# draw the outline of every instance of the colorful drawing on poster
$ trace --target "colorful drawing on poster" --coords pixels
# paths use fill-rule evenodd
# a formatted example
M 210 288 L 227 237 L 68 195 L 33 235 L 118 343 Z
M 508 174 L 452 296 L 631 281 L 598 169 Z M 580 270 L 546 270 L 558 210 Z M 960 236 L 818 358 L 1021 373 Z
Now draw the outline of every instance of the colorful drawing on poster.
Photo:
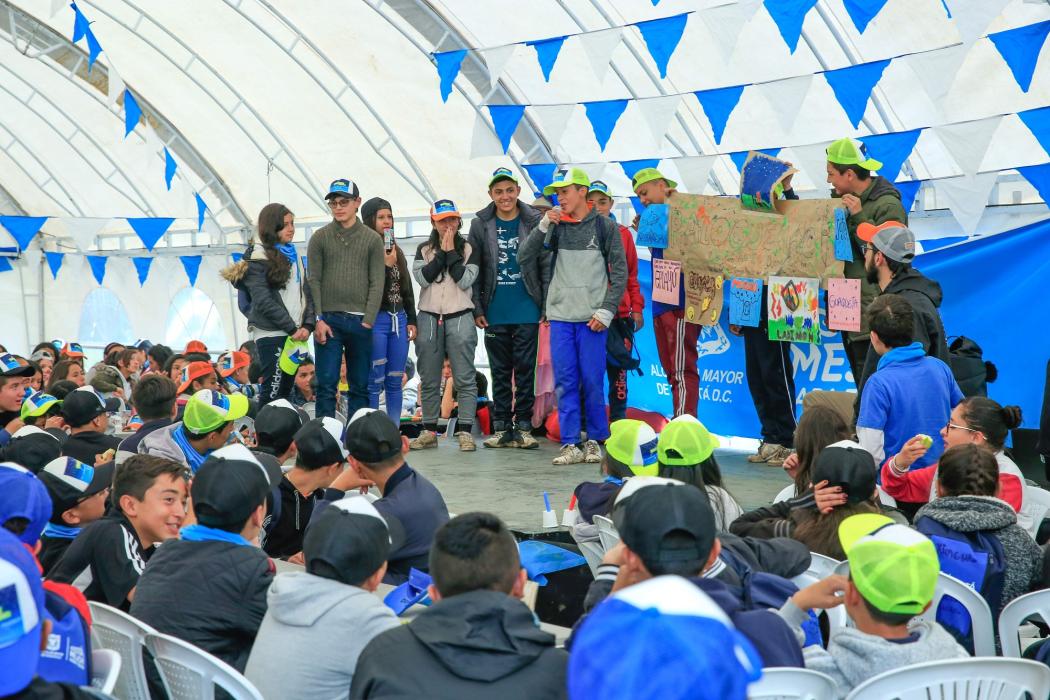
M 847 222 L 847 214 L 845 208 L 837 208 L 835 211 L 834 220 L 828 225 L 832 230 L 836 260 L 848 262 L 854 262 L 854 257 Z
M 723 275 L 706 275 L 695 272 L 691 272 L 686 275 L 685 300 L 685 321 L 704 326 L 713 326 L 717 324 L 723 307 Z
M 741 170 L 740 185 L 740 200 L 745 209 L 772 212 L 776 188 L 784 179 L 797 171 L 786 162 L 757 151 L 750 151 Z
M 677 261 L 653 258 L 652 262 L 653 268 L 653 282 L 652 295 L 653 301 L 679 307 L 681 299 L 681 263 Z
M 851 279 L 833 278 L 828 280 L 827 315 L 828 330 L 859 332 L 861 327 L 861 288 L 859 279 Z
M 769 277 L 767 298 L 768 310 L 768 331 L 770 340 L 820 344 L 819 305 L 818 299 L 819 285 L 818 279 L 781 277 Z
M 639 218 L 638 231 L 636 242 L 637 246 L 653 247 L 662 249 L 668 246 L 668 212 L 669 208 L 667 204 L 649 204 Z
M 730 309 L 729 324 L 738 326 L 758 327 L 760 323 L 763 286 L 763 280 L 756 278 L 733 278 L 730 284 Z

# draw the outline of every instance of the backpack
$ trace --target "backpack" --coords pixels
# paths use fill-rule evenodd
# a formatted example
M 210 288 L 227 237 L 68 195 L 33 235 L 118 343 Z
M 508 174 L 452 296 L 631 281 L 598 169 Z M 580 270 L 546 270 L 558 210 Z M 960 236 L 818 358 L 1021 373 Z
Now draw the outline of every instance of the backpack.
M 640 377 L 643 373 L 640 368 L 641 359 L 634 341 L 634 325 L 632 319 L 614 317 L 607 331 L 606 360 L 608 365 L 627 371 L 636 371 Z
M 994 364 L 983 359 L 983 352 L 980 346 L 974 341 L 964 336 L 955 336 L 949 347 L 949 357 L 952 373 L 964 396 L 968 397 L 977 396 L 987 396 L 987 384 L 995 381 L 997 377 L 997 369 Z

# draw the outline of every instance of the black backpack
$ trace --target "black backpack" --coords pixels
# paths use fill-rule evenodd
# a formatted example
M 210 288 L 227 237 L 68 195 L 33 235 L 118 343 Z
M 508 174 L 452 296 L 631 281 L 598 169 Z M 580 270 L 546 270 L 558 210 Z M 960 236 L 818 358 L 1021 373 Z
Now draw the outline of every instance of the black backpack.
M 950 366 L 955 379 L 965 397 L 979 396 L 987 397 L 987 384 L 995 381 L 997 377 L 997 369 L 994 364 L 983 359 L 983 352 L 980 346 L 973 340 L 964 336 L 956 336 L 949 346 Z

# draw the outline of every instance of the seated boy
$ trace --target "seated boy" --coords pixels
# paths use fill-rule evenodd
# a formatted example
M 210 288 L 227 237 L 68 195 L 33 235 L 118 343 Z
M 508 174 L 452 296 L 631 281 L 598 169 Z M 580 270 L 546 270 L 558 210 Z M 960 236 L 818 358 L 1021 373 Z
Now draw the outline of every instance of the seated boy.
M 37 474 L 45 465 L 61 455 L 62 443 L 66 437 L 63 432 L 56 430 L 45 430 L 33 425 L 25 425 L 14 433 L 6 447 L 0 449 L 0 460 L 15 463 Z
M 183 367 L 178 382 L 177 395 L 177 405 L 181 411 L 195 393 L 202 390 L 210 390 L 219 391 L 220 385 L 214 368 L 206 355 L 200 359 L 194 359 Z
M 105 399 L 96 390 L 88 385 L 71 392 L 64 399 L 61 411 L 66 424 L 70 429 L 70 435 L 62 447 L 62 454 L 89 465 L 93 465 L 114 459 L 116 450 L 120 443 L 120 438 L 105 434 L 109 423 L 109 414 L 121 409 L 121 400 L 114 398 Z
M 174 422 L 177 411 L 176 405 L 177 389 L 173 381 L 163 374 L 152 373 L 146 375 L 136 382 L 130 401 L 142 423 L 133 434 L 123 439 L 117 448 L 116 463 L 121 464 L 139 451 L 139 446 L 146 437 L 156 431 L 169 426 Z
M 255 418 L 256 445 L 252 450 L 264 465 L 271 464 L 280 468 L 296 456 L 295 434 L 310 420 L 309 415 L 286 399 L 278 399 L 268 403 L 260 408 Z
M 85 526 L 103 517 L 114 474 L 114 462 L 108 462 L 97 467 L 89 466 L 70 457 L 59 457 L 48 464 L 39 472 L 38 477 L 48 490 L 52 504 L 50 518 L 41 537 L 41 549 L 38 556 L 45 577 Z
M 438 530 L 430 554 L 430 572 L 434 580 L 428 591 L 434 603 L 407 625 L 399 626 L 375 637 L 361 653 L 350 690 L 350 698 L 412 697 L 417 698 L 493 698 L 508 697 L 565 698 L 567 652 L 555 647 L 554 636 L 539 629 L 532 612 L 520 599 L 526 580 L 514 538 L 498 517 L 487 513 L 470 513 L 452 519 Z M 385 415 L 379 414 L 387 425 L 393 425 Z
M 152 432 L 139 444 L 138 453 L 160 456 L 179 462 L 195 473 L 211 453 L 227 443 L 235 421 L 246 416 L 249 410 L 249 400 L 241 394 L 226 395 L 206 388 L 193 395 L 186 404 L 181 421 Z
M 836 680 L 838 698 L 843 698 L 857 685 L 881 673 L 923 662 L 969 657 L 967 653 L 938 623 L 914 619 L 930 606 L 940 568 L 937 552 L 931 540 L 911 528 L 895 524 L 887 517 L 876 514 L 861 514 L 845 519 L 839 527 L 839 537 L 849 561 L 850 577 L 831 576 L 796 593 L 778 612 L 790 625 L 795 626 L 805 620 L 808 609 L 828 609 L 843 604 L 855 626 L 833 631 L 827 650 L 816 644 L 804 648 L 805 667 L 824 673 Z
M 243 672 L 257 632 L 266 610 L 266 593 L 275 572 L 274 565 L 256 544 L 265 516 L 265 499 L 271 487 L 265 468 L 244 445 L 231 445 L 214 452 L 200 468 L 192 480 L 191 495 L 196 523 L 181 529 L 181 538 L 166 543 L 149 562 L 140 578 L 130 610 L 132 615 L 161 632 L 172 635 L 197 646 Z
M 386 560 L 399 525 L 390 526 L 365 497 L 356 494 L 335 502 L 312 522 L 303 543 L 306 570 L 281 573 L 275 577 L 267 595 L 268 607 L 254 644 L 245 673 L 264 697 L 281 698 L 303 697 L 334 698 L 347 695 L 361 651 L 379 633 L 399 627 L 399 620 L 375 592 L 386 570 Z
M 178 536 L 179 528 L 186 515 L 187 473 L 185 466 L 171 460 L 149 455 L 136 455 L 125 462 L 115 474 L 111 495 L 113 508 L 109 514 L 84 528 L 49 572 L 49 580 L 72 584 L 84 592 L 86 598 L 127 611 L 135 594 L 135 589 L 146 562 L 156 550 L 158 544 Z
M 227 393 L 240 393 L 251 399 L 257 395 L 256 387 L 250 382 L 249 371 L 251 359 L 247 352 L 235 351 L 229 351 L 220 355 L 216 365 Z

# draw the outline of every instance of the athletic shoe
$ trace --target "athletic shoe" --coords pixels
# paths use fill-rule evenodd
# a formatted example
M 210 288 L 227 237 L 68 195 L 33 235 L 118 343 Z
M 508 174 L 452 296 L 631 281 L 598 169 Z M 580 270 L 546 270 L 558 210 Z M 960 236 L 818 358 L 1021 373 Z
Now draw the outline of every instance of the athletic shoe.
M 455 433 L 455 435 L 458 440 L 460 451 L 464 451 L 467 452 L 476 450 L 476 445 L 473 437 L 470 432 L 462 431 Z
M 782 466 L 783 460 L 791 451 L 780 445 L 772 443 L 766 443 L 762 441 L 756 454 L 747 456 L 747 462 L 758 464 L 761 463 L 769 463 L 770 459 L 776 456 L 780 456 L 780 463 Z
M 520 435 L 513 429 L 494 432 L 493 436 L 483 441 L 483 446 L 487 448 L 515 448 L 521 446 Z
M 418 437 L 409 442 L 409 446 L 411 450 L 417 450 L 438 447 L 438 436 L 432 431 L 424 430 L 420 432 Z
M 584 453 L 574 444 L 565 444 L 561 449 L 559 455 L 552 460 L 552 464 L 557 465 L 567 465 L 583 463 L 585 459 Z
M 539 442 L 527 431 L 517 431 L 520 439 L 518 447 L 522 449 L 539 449 Z
M 602 454 L 601 447 L 597 441 L 589 440 L 585 443 L 584 450 L 585 455 L 584 462 L 589 463 L 602 463 Z
M 783 467 L 784 461 L 792 452 L 792 450 L 783 446 L 777 445 L 773 445 L 773 449 L 766 463 L 767 464 L 772 467 Z

